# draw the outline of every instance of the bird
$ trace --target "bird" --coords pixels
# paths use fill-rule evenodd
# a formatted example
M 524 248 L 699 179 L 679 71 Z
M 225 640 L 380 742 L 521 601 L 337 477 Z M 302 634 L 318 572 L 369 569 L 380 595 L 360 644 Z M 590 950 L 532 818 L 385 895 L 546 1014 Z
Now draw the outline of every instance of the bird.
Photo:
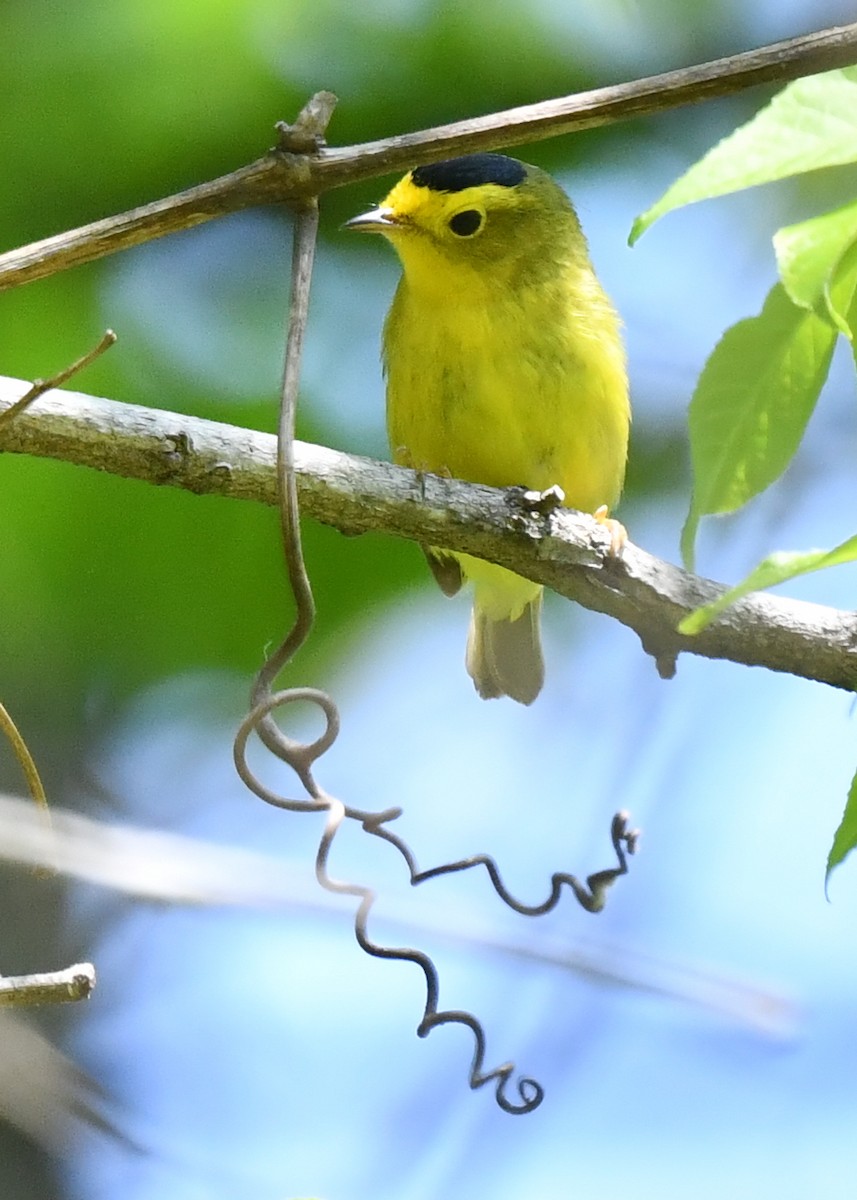
M 608 515 L 619 500 L 625 473 L 630 417 L 626 360 L 619 317 L 596 276 L 576 211 L 562 187 L 542 169 L 498 153 L 477 153 L 417 166 L 400 179 L 380 204 L 346 222 L 345 230 L 382 234 L 400 258 L 402 273 L 384 326 L 382 344 L 388 434 L 393 462 L 417 470 L 501 488 L 522 488 L 540 493 L 559 486 L 564 505 L 593 514 L 609 525 L 613 551 L 620 550 L 625 530 Z M 438 547 L 423 548 L 441 590 L 452 596 L 466 581 L 474 588 L 465 662 L 478 694 L 485 699 L 507 696 L 527 706 L 535 700 L 545 681 L 540 629 L 543 587 L 495 564 Z

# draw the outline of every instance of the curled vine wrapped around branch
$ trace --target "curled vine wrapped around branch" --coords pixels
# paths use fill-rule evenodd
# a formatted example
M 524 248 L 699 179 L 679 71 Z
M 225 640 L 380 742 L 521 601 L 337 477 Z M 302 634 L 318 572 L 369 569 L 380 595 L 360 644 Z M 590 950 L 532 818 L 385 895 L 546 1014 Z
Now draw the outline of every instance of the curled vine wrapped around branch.
M 592 913 L 603 907 L 607 890 L 618 877 L 627 873 L 627 856 L 636 850 L 637 832 L 629 829 L 627 813 L 614 816 L 610 832 L 618 863 L 589 877 L 584 884 L 568 873 L 554 873 L 548 898 L 539 904 L 523 904 L 506 889 L 495 861 L 484 854 L 420 871 L 410 847 L 387 826 L 401 814 L 399 807 L 376 812 L 354 809 L 325 792 L 314 776 L 315 762 L 334 744 L 340 725 L 337 707 L 327 692 L 305 686 L 274 690 L 275 680 L 311 634 L 316 609 L 301 546 L 294 447 L 294 434 L 301 361 L 318 224 L 318 204 L 313 200 L 295 212 L 291 290 L 278 436 L 278 475 L 282 534 L 289 579 L 296 606 L 294 623 L 280 646 L 266 659 L 253 684 L 250 711 L 237 732 L 234 748 L 235 767 L 246 786 L 264 802 L 291 812 L 328 812 L 316 857 L 316 877 L 326 890 L 359 898 L 354 930 L 361 949 L 375 957 L 413 963 L 423 971 L 426 989 L 425 1009 L 417 1031 L 423 1038 L 437 1026 L 455 1022 L 471 1029 L 475 1042 L 468 1083 L 475 1089 L 493 1081 L 497 1102 L 504 1111 L 515 1114 L 532 1112 L 544 1098 L 540 1083 L 524 1076 L 516 1080 L 517 1101 L 506 1094 L 516 1068 L 511 1062 L 485 1072 L 486 1035 L 475 1015 L 461 1010 L 441 1010 L 438 971 L 428 954 L 413 947 L 385 947 L 371 940 L 366 926 L 376 893 L 364 884 L 334 879 L 327 869 L 334 838 L 346 820 L 357 821 L 368 835 L 378 837 L 394 847 L 406 862 L 412 886 L 448 874 L 484 865 L 494 890 L 503 902 L 522 915 L 538 916 L 558 905 L 564 885 L 571 889 L 582 906 Z M 295 771 L 309 798 L 289 799 L 269 789 L 250 768 L 246 756 L 248 740 L 255 732 L 269 751 Z M 316 704 L 325 718 L 324 732 L 312 742 L 301 742 L 285 734 L 274 719 L 275 710 L 300 702 Z M 282 131 L 282 136 L 322 139 L 330 105 L 305 109 L 295 124 Z

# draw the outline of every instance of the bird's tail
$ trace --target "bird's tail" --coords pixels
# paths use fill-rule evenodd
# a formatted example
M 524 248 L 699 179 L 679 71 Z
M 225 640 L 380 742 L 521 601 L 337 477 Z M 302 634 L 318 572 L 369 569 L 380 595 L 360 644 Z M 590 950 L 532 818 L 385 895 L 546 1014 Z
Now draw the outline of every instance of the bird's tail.
M 506 695 L 525 705 L 531 704 L 539 693 L 544 682 L 544 666 L 540 637 L 540 617 L 542 593 L 539 588 L 537 593 L 514 618 L 490 615 L 480 603 L 478 593 L 473 607 L 466 651 L 466 667 L 480 696 L 487 699 Z

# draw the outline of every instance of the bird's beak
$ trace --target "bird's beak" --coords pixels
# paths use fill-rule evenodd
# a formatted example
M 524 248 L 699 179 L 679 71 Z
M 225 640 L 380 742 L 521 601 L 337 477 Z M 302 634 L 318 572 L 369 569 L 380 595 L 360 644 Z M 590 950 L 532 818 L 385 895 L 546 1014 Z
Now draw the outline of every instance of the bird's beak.
M 349 220 L 342 225 L 343 229 L 361 232 L 372 232 L 385 233 L 398 227 L 399 223 L 390 209 L 379 206 Z

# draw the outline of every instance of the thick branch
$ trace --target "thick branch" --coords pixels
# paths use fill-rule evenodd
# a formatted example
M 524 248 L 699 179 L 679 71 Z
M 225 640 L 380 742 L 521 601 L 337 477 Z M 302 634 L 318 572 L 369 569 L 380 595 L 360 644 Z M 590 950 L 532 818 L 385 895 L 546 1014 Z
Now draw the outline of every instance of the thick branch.
M 852 613 L 761 593 L 747 596 L 696 638 L 680 638 L 674 630 L 682 616 L 722 594 L 724 586 L 689 574 L 629 544 L 620 562 L 606 558 L 608 535 L 592 518 L 566 509 L 543 515 L 524 511 L 499 490 L 426 475 L 305 443 L 296 443 L 299 496 L 302 512 L 350 534 L 375 530 L 484 557 L 534 579 L 586 607 L 610 615 L 635 631 L 666 673 L 673 654 L 682 651 L 781 671 L 851 690 L 857 681 L 857 617 Z M 166 484 L 197 492 L 272 504 L 277 503 L 276 438 L 226 424 L 57 390 L 41 398 L 13 421 L 0 440 L 2 450 L 58 459 L 154 484 Z M 28 383 L 0 376 L 0 409 L 6 408 L 28 389 Z
M 0 255 L 0 290 L 26 283 L 234 211 L 279 202 L 298 207 L 331 188 L 406 169 L 444 156 L 520 145 L 732 94 L 766 82 L 784 83 L 798 77 L 857 62 L 857 22 L 773 44 L 763 48 L 623 84 L 609 86 L 430 129 L 342 148 L 314 148 L 300 120 L 293 126 L 281 125 L 279 145 L 259 160 L 219 178 L 174 195 Z M 333 100 L 326 92 L 314 98 L 323 106 Z M 313 113 L 311 100 L 303 113 Z

